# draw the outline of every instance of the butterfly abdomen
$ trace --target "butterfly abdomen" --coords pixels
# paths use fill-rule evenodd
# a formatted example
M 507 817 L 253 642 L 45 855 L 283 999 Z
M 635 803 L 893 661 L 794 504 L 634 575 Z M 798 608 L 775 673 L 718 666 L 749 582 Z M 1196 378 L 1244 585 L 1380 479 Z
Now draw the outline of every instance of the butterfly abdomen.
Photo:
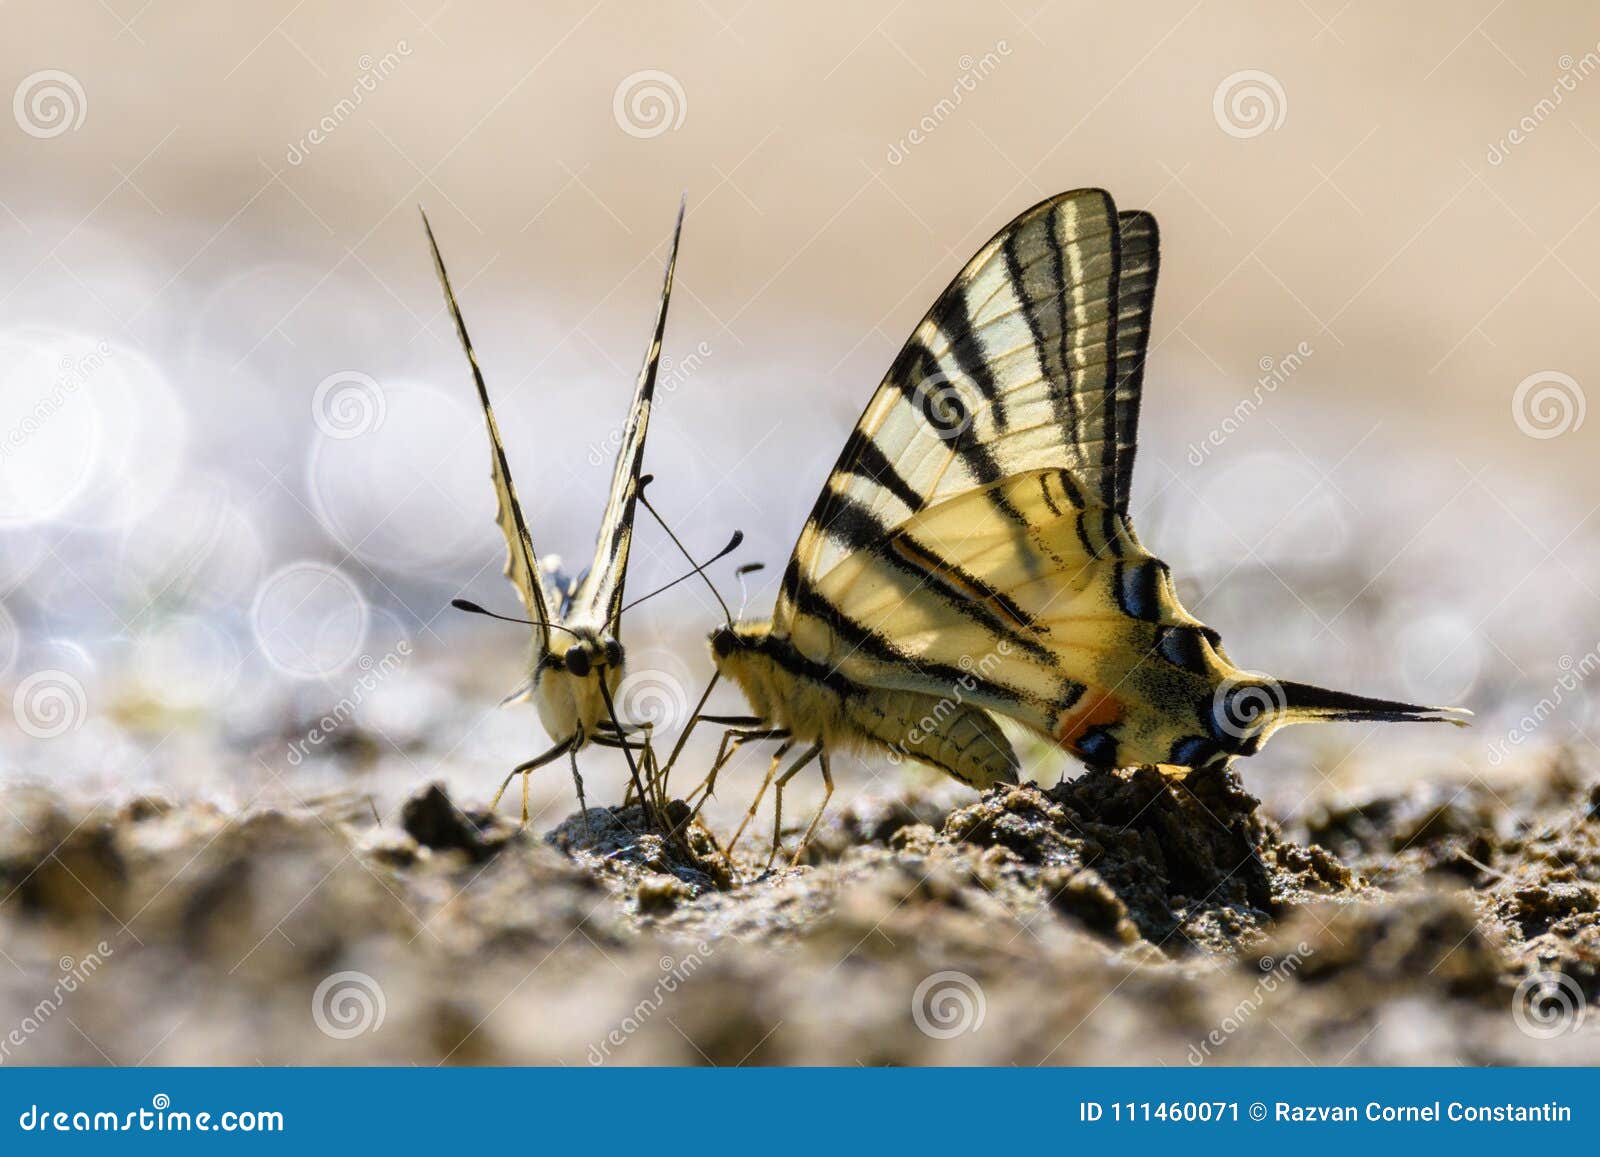
M 1010 743 L 993 718 L 983 710 L 961 703 L 954 695 L 939 697 L 920 693 L 862 689 L 862 693 L 845 701 L 848 720 L 877 746 L 886 748 L 893 763 L 907 757 L 932 766 L 981 791 L 999 782 L 1017 782 L 1019 762 Z

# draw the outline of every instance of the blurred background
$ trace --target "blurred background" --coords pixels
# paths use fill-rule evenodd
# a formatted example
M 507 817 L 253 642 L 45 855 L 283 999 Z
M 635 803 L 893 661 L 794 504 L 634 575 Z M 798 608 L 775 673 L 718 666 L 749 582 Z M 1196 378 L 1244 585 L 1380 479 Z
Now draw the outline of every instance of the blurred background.
M 1020 209 L 1062 189 L 1096 184 L 1160 217 L 1164 252 L 1134 502 L 1140 534 L 1180 575 L 1185 599 L 1246 666 L 1359 691 L 1474 708 L 1474 729 L 1296 729 L 1243 770 L 1275 815 L 1293 816 L 1316 794 L 1429 775 L 1495 780 L 1563 746 L 1587 757 L 1599 634 L 1596 422 L 1584 423 L 1600 340 L 1600 14 L 1582 3 L 1173 3 L 1118 8 L 1070 2 L 754 5 L 741 0 L 513 4 L 12 0 L 0 13 L 0 288 L 0 715 L 0 775 L 112 803 L 146 792 L 245 806 L 371 792 L 381 812 L 430 778 L 485 801 L 505 769 L 548 745 L 531 707 L 494 706 L 523 676 L 525 633 L 448 610 L 457 594 L 509 612 L 480 414 L 431 269 L 416 206 L 429 210 L 475 338 L 537 545 L 579 570 L 590 552 L 617 435 L 650 326 L 673 213 L 686 190 L 689 210 L 647 459 L 659 506 L 702 554 L 745 529 L 751 612 L 765 614 L 785 557 L 846 433 L 906 334 L 971 252 Z M 684 584 L 630 616 L 626 710 L 676 731 L 710 672 L 701 639 L 721 617 L 703 586 Z M 641 520 L 629 590 L 642 593 L 682 570 L 659 530 Z M 556 767 L 534 786 L 546 827 L 571 809 L 569 776 Z M 756 751 L 724 783 L 724 815 L 740 815 L 766 756 Z M 590 751 L 591 799 L 615 800 L 622 770 Z M 850 789 L 891 790 L 910 770 L 858 765 Z

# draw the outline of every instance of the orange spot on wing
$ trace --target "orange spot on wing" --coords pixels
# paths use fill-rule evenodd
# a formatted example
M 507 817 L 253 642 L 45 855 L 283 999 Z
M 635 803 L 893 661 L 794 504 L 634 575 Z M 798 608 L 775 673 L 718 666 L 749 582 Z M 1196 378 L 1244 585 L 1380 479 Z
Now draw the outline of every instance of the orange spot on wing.
M 1124 705 L 1108 692 L 1096 692 L 1090 688 L 1075 706 L 1060 714 L 1055 735 L 1058 740 L 1070 746 L 1075 744 L 1090 728 L 1121 722 L 1125 712 Z

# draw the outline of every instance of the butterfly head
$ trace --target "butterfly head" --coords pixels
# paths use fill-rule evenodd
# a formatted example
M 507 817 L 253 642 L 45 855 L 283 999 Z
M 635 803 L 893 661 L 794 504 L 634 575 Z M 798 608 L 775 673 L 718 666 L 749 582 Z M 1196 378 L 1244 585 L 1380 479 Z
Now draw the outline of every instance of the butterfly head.
M 621 643 L 608 633 L 600 633 L 580 628 L 572 634 L 570 644 L 562 651 L 555 651 L 549 666 L 582 680 L 592 675 L 606 677 L 609 683 L 613 682 L 622 669 L 625 657 Z
M 770 621 L 733 621 L 713 629 L 708 638 L 713 661 L 719 675 L 728 679 L 740 688 L 756 714 L 770 719 L 772 710 L 784 698 L 773 681 L 781 677 L 781 671 L 772 660 L 770 650 L 772 642 Z

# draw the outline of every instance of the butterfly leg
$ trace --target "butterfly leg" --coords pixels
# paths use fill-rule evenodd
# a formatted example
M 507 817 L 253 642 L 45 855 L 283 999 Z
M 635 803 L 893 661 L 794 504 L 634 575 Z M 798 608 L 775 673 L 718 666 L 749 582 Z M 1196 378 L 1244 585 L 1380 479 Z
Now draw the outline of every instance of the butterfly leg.
M 834 788 L 829 760 L 825 750 L 819 754 L 818 758 L 825 789 L 824 797 L 815 816 L 806 831 L 791 863 L 791 867 L 798 865 L 828 807 Z
M 822 753 L 822 745 L 819 741 L 806 750 L 775 782 L 775 813 L 772 845 L 766 866 L 769 870 L 781 845 L 781 823 L 782 799 L 784 788 L 794 776 Z
M 755 741 L 788 739 L 790 734 L 787 729 L 778 728 L 768 729 L 750 729 L 730 728 L 725 730 L 716 757 L 706 778 L 690 792 L 691 798 L 696 791 L 704 791 L 690 816 L 691 820 L 697 815 L 714 792 L 716 780 L 720 770 L 730 762 L 744 743 Z
M 583 817 L 586 838 L 592 838 L 592 831 L 585 799 L 584 784 L 578 767 L 576 745 L 569 752 L 571 769 L 580 811 Z M 526 776 L 524 792 L 526 796 Z
M 653 798 L 647 794 L 639 775 L 638 764 L 633 755 L 634 746 L 619 737 L 617 744 L 623 752 L 627 763 L 632 787 L 638 798 L 648 826 L 664 832 L 669 829 L 654 804 Z M 596 682 L 606 708 L 607 714 L 620 735 L 622 724 L 603 674 Z
M 575 737 L 569 737 L 535 758 L 518 765 L 506 776 L 490 803 L 490 812 L 496 810 L 503 795 L 510 783 L 517 775 L 529 773 L 555 760 L 575 747 Z M 525 806 L 524 811 L 524 823 L 527 819 Z
M 731 863 L 733 851 L 748 824 L 755 816 L 761 801 L 772 782 L 782 760 L 793 747 L 793 741 L 786 741 L 773 754 L 768 770 L 751 805 L 726 849 Z

